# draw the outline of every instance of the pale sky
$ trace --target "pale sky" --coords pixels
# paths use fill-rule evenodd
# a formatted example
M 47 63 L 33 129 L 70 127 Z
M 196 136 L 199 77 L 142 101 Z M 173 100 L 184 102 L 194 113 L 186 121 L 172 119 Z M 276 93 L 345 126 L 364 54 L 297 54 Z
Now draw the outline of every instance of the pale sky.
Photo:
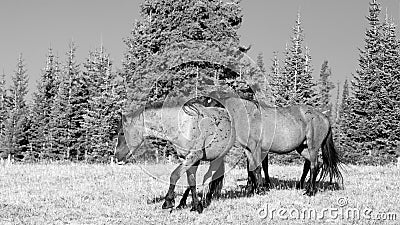
M 83 63 L 89 51 L 99 46 L 102 40 L 105 47 L 111 55 L 116 68 L 121 68 L 121 61 L 125 47 L 122 39 L 128 36 L 135 19 L 139 19 L 139 3 L 142 1 L 122 0 L 115 1 L 107 0 L 0 0 L 0 74 L 3 69 L 9 80 L 15 69 L 19 54 L 23 53 L 30 81 L 29 86 L 31 94 L 36 87 L 36 81 L 39 77 L 45 64 L 45 58 L 50 44 L 64 63 L 69 40 L 73 39 L 78 46 L 77 55 L 79 63 Z M 292 28 L 296 19 L 298 10 L 300 10 L 305 37 L 305 42 L 309 48 L 313 59 L 314 75 L 316 77 L 324 60 L 328 60 L 333 73 L 333 81 L 342 81 L 346 78 L 350 78 L 357 68 L 359 49 L 363 47 L 363 41 L 367 23 L 365 17 L 368 13 L 369 0 L 242 0 L 244 19 L 240 32 L 242 45 L 252 44 L 252 48 L 249 54 L 254 59 L 259 52 L 263 52 L 267 69 L 271 66 L 271 59 L 274 51 L 282 52 L 292 33 Z M 378 0 L 383 8 L 382 17 L 387 7 L 389 13 L 394 19 L 395 23 L 399 25 L 400 0 Z

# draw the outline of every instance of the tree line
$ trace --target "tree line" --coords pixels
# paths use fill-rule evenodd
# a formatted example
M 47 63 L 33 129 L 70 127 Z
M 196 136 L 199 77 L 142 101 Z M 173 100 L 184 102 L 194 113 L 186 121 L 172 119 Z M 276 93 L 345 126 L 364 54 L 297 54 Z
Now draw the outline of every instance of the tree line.
M 274 52 L 270 68 L 266 68 L 263 53 L 259 54 L 254 64 L 245 53 L 253 49 L 241 45 L 238 30 L 244 20 L 239 0 L 222 1 L 144 0 L 140 7 L 141 18 L 134 23 L 130 36 L 124 39 L 126 46 L 122 67 L 118 72 L 112 70 L 112 59 L 103 46 L 89 53 L 84 63 L 78 63 L 76 59 L 76 46 L 74 42 L 70 43 L 63 62 L 49 48 L 45 63 L 31 103 L 26 102 L 28 78 L 23 58 L 19 57 L 10 87 L 6 87 L 4 73 L 0 82 L 0 122 L 0 137 L 2 158 L 9 154 L 20 160 L 81 160 L 97 162 L 109 161 L 115 144 L 115 138 L 121 113 L 134 110 L 153 101 L 172 101 L 177 98 L 204 100 L 202 96 L 215 89 L 227 89 L 236 91 L 241 97 L 262 100 L 268 105 L 282 107 L 297 104 L 311 105 L 327 115 L 334 127 L 335 141 L 347 162 L 356 163 L 381 164 L 394 161 L 399 149 L 399 123 L 400 119 L 399 88 L 399 41 L 396 36 L 396 26 L 387 14 L 382 21 L 380 4 L 373 0 L 370 4 L 364 48 L 360 48 L 359 68 L 352 76 L 351 82 L 346 80 L 342 86 L 332 83 L 332 71 L 327 61 L 323 62 L 316 80 L 312 75 L 314 71 L 310 49 L 304 43 L 305 37 L 300 12 L 294 22 L 291 37 L 281 53 Z M 170 143 L 151 138 L 146 144 L 149 149 L 144 156 L 156 159 L 170 155 Z M 296 155 L 282 157 L 272 156 L 272 161 L 288 163 L 299 159 Z M 242 153 L 234 149 L 232 160 Z M 331 93 L 336 86 L 337 93 Z
M 37 82 L 37 88 L 33 94 L 31 105 L 26 102 L 28 79 L 27 73 L 22 55 L 18 59 L 17 68 L 12 78 L 12 85 L 6 90 L 4 75 L 0 84 L 1 98 L 1 146 L 2 158 L 10 154 L 16 159 L 25 160 L 71 160 L 106 161 L 113 151 L 114 139 L 119 121 L 124 92 L 123 85 L 116 72 L 112 71 L 112 62 L 109 55 L 103 47 L 90 52 L 82 69 L 80 64 L 76 61 L 76 43 L 71 42 L 65 56 L 64 63 L 53 53 L 53 49 L 49 48 L 45 61 L 45 65 Z

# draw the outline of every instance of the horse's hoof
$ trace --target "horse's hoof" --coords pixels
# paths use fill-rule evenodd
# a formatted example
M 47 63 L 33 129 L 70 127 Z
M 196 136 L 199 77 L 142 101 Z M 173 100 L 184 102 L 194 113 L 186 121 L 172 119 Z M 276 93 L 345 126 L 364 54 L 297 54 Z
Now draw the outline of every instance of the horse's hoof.
M 186 208 L 187 205 L 185 203 L 181 203 L 175 208 L 180 210 Z
M 204 208 L 207 208 L 211 203 L 211 197 L 209 197 L 207 196 L 204 202 Z
M 316 192 L 317 192 L 316 189 L 309 189 L 303 194 L 308 196 L 310 196 L 308 197 L 315 196 Z
M 296 189 L 298 190 L 303 189 L 303 184 L 302 186 L 300 182 L 296 184 Z
M 168 200 L 166 199 L 162 206 L 162 209 L 166 209 L 173 208 L 175 204 L 175 203 L 174 199 L 170 200 Z
M 269 190 L 269 188 L 259 188 L 256 193 L 259 195 L 265 195 Z
M 254 189 L 250 187 L 246 187 L 245 192 L 246 196 L 249 197 L 253 196 L 254 194 Z
M 254 196 L 255 192 L 254 194 L 254 191 L 246 191 L 246 197 L 250 197 Z
M 199 202 L 196 204 L 194 204 L 190 211 L 197 211 L 198 213 L 202 213 L 203 211 L 203 207 L 201 203 Z

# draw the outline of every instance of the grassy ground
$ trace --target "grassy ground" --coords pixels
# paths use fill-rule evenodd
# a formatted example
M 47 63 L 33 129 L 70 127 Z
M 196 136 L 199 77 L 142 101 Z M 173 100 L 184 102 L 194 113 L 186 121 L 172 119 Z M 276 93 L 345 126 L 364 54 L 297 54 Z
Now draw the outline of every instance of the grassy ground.
M 319 191 L 315 197 L 303 196 L 303 190 L 296 190 L 294 186 L 301 173 L 301 166 L 270 166 L 273 186 L 267 194 L 262 196 L 244 197 L 241 191 L 246 179 L 245 171 L 237 169 L 229 170 L 226 177 L 222 198 L 213 202 L 202 214 L 190 212 L 190 208 L 170 211 L 161 209 L 162 199 L 167 190 L 169 175 L 174 166 L 162 165 L 140 167 L 132 165 L 102 165 L 68 164 L 62 165 L 51 164 L 47 165 L 12 165 L 0 167 L 0 224 L 251 224 L 373 224 L 400 223 L 400 168 L 396 167 L 347 166 L 344 176 L 345 189 L 335 190 L 324 189 Z M 360 212 L 360 219 L 354 219 L 353 213 L 348 219 L 345 214 L 354 210 Z M 178 204 L 184 188 L 178 186 L 176 204 Z M 205 168 L 201 168 L 198 176 L 202 178 Z M 308 218 L 295 220 L 303 213 Z M 385 220 L 373 219 L 378 216 L 388 218 Z M 395 221 L 388 220 L 395 215 Z M 365 219 L 364 215 L 371 217 Z

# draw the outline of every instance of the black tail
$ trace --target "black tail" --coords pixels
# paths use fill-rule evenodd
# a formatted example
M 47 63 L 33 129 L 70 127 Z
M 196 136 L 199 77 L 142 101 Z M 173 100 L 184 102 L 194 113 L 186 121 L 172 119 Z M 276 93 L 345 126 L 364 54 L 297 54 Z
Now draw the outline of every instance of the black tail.
M 224 175 L 221 176 L 217 178 L 212 180 L 209 184 L 209 193 L 212 197 L 213 195 L 217 198 L 219 198 L 221 194 L 222 186 L 223 188 L 223 183 Z
M 329 127 L 328 133 L 325 139 L 322 144 L 322 154 L 323 162 L 321 174 L 319 181 L 320 180 L 324 179 L 329 173 L 330 181 L 336 180 L 339 184 L 343 185 L 343 178 L 341 173 L 339 169 L 340 169 L 342 162 L 342 160 L 335 147 L 333 142 L 332 131 L 331 127 Z

